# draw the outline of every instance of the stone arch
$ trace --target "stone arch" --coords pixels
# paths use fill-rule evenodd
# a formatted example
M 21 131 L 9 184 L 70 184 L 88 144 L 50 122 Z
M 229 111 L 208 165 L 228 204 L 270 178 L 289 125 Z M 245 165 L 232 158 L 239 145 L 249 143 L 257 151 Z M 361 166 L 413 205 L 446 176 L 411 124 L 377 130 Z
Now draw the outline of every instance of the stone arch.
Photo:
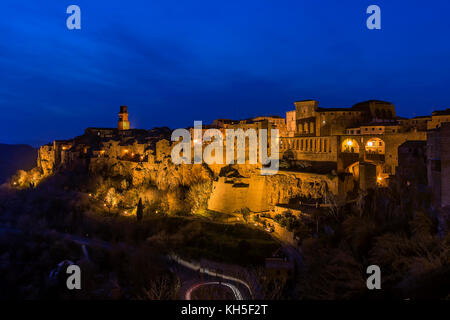
M 344 140 L 341 145 L 341 152 L 346 153 L 359 153 L 359 144 L 355 139 L 351 138 L 348 138 Z
M 385 143 L 382 139 L 375 137 L 373 137 L 368 140 L 365 145 L 365 150 L 367 153 L 374 154 L 385 154 Z

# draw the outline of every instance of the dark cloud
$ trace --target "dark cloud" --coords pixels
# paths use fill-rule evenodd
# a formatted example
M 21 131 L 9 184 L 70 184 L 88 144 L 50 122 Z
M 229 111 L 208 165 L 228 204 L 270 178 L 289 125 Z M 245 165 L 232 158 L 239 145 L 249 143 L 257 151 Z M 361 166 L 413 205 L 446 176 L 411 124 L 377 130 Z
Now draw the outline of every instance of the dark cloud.
M 445 40 L 450 29 L 446 13 L 450 7 L 448 0 L 435 1 L 425 9 L 416 1 L 379 1 L 383 14 L 382 31 L 366 30 L 364 5 L 345 0 L 345 6 L 331 0 L 306 2 L 288 1 L 281 3 L 266 1 L 229 1 L 225 3 L 197 0 L 184 3 L 177 1 L 77 1 L 82 9 L 82 31 L 70 31 L 65 28 L 65 5 L 48 0 L 29 2 L 5 0 L 0 21 L 0 105 L 4 121 L 0 134 L 0 141 L 10 143 L 42 143 L 57 138 L 67 138 L 80 134 L 86 126 L 115 126 L 119 104 L 129 104 L 133 126 L 147 128 L 164 125 L 175 128 L 192 125 L 194 120 L 210 121 L 219 117 L 244 118 L 261 114 L 284 114 L 296 99 L 316 98 L 324 106 L 345 106 L 369 98 L 385 99 L 396 103 L 399 114 L 406 116 L 429 113 L 434 107 L 449 107 L 450 99 L 447 93 L 450 76 L 450 44 Z

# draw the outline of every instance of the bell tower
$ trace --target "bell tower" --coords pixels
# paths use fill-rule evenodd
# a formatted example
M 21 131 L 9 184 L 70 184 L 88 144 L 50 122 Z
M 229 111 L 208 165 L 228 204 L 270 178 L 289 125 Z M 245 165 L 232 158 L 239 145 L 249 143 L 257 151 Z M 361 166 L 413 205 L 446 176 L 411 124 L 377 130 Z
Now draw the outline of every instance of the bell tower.
M 128 120 L 128 117 L 127 106 L 120 106 L 119 118 L 118 123 L 118 130 L 129 130 L 130 128 L 130 124 Z

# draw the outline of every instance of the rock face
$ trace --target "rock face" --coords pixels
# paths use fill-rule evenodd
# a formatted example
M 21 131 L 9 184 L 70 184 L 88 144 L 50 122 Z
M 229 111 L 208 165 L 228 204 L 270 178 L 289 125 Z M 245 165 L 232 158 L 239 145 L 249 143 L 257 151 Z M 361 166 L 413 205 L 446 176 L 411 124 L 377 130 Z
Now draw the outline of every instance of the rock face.
M 48 145 L 44 145 L 39 148 L 38 153 L 37 162 L 37 166 L 40 170 L 42 172 L 43 176 L 47 176 L 53 173 L 55 168 L 55 154 L 54 149 L 52 146 Z
M 192 165 L 187 164 L 175 165 L 168 159 L 158 162 L 135 162 L 104 158 L 90 159 L 89 171 L 94 174 L 107 170 L 107 174 L 111 176 L 119 176 L 126 177 L 131 181 L 131 185 L 135 187 L 142 185 L 151 185 L 156 187 L 161 190 L 173 189 L 182 186 L 190 186 L 194 184 L 212 180 L 214 175 L 211 170 L 205 165 L 198 164 Z
M 100 179 L 96 186 L 98 190 L 94 191 L 99 198 L 104 199 L 109 194 L 119 206 L 132 207 L 138 199 L 146 194 L 145 199 L 149 203 L 156 198 L 174 210 L 203 210 L 207 208 L 219 212 L 232 213 L 247 209 L 256 212 L 269 211 L 274 204 L 287 203 L 294 198 L 303 197 L 315 199 L 323 197 L 327 191 L 338 193 L 337 176 L 333 176 L 283 171 L 271 176 L 260 175 L 260 166 L 256 165 L 183 164 L 175 165 L 171 158 L 171 144 L 168 140 L 162 139 L 150 143 L 147 135 L 140 139 L 133 136 L 104 140 L 88 134 L 66 141 L 56 141 L 51 145 L 42 146 L 38 152 L 37 167 L 27 172 L 20 172 L 16 178 L 16 184 L 23 187 L 34 186 L 47 177 L 61 170 L 71 171 L 81 167 L 90 174 L 88 179 Z
M 211 196 L 208 202 L 208 208 L 215 211 L 229 213 L 235 213 L 247 208 L 251 211 L 256 212 L 261 212 L 270 210 L 274 205 L 282 203 L 286 204 L 293 198 L 301 197 L 317 199 L 322 198 L 328 190 L 333 189 L 337 183 L 337 177 L 329 177 L 307 173 L 286 173 L 280 172 L 279 174 L 270 176 L 264 176 L 253 174 L 249 178 L 239 177 L 231 178 L 221 177 L 213 183 L 213 188 Z

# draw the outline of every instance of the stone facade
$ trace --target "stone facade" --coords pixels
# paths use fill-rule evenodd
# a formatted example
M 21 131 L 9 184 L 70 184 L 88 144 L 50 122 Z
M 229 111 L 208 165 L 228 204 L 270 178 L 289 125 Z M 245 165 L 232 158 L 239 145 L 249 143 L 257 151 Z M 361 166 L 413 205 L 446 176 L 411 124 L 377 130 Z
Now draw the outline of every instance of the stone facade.
M 256 130 L 278 128 L 282 134 L 279 140 L 280 171 L 274 176 L 260 176 L 261 164 L 252 165 L 248 164 L 231 165 L 221 164 L 190 164 L 174 165 L 171 160 L 171 151 L 174 144 L 170 139 L 171 131 L 167 128 L 155 128 L 151 130 L 129 129 L 128 114 L 126 107 L 121 107 L 118 128 L 87 128 L 84 134 L 71 140 L 57 140 L 38 149 L 38 167 L 31 174 L 21 173 L 22 181 L 26 181 L 28 176 L 32 176 L 33 184 L 61 169 L 70 170 L 77 166 L 86 166 L 92 173 L 107 167 L 112 174 L 128 175 L 133 186 L 148 184 L 156 185 L 161 190 L 190 185 L 204 181 L 212 182 L 212 189 L 208 203 L 208 208 L 215 211 L 234 213 L 246 208 L 254 212 L 264 212 L 279 204 L 288 204 L 293 199 L 322 199 L 330 193 L 343 199 L 356 192 L 359 188 L 364 190 L 385 184 L 385 180 L 398 172 L 404 176 L 413 176 L 415 166 L 423 163 L 423 145 L 427 140 L 427 179 L 434 194 L 434 203 L 444 206 L 450 205 L 449 138 L 449 128 L 445 121 L 446 111 L 433 113 L 432 117 L 422 117 L 411 119 L 397 118 L 394 106 L 387 102 L 371 100 L 346 108 L 320 108 L 315 100 L 295 101 L 295 111 L 286 112 L 286 120 L 279 117 L 259 117 L 247 120 L 217 119 L 203 130 L 214 128 L 223 133 L 228 129 Z M 436 129 L 425 132 L 424 118 L 431 122 L 439 120 Z M 196 142 L 191 130 L 192 148 Z M 209 142 L 199 141 L 203 149 Z M 248 144 L 246 144 L 246 158 L 248 161 Z
M 128 115 L 127 106 L 121 106 L 120 109 L 118 124 L 118 130 L 129 130 L 130 128 L 130 124 L 128 119 Z
M 427 128 L 428 130 L 432 130 L 440 127 L 442 125 L 441 124 L 450 122 L 450 109 L 445 109 L 447 110 L 436 111 L 432 112 L 431 120 L 427 122 Z
M 441 123 L 440 127 L 437 128 L 428 132 L 427 147 L 427 162 L 428 182 L 432 192 L 433 200 L 433 204 L 438 207 L 450 207 L 450 122 L 446 123 Z
M 230 213 L 235 213 L 247 208 L 253 212 L 263 212 L 271 210 L 275 204 L 287 204 L 291 199 L 296 198 L 321 199 L 329 192 L 333 194 L 345 194 L 345 190 L 338 189 L 346 184 L 344 181 L 340 182 L 340 178 L 345 180 L 345 177 L 333 176 L 322 174 L 283 171 L 276 175 L 268 176 L 252 175 L 248 177 L 233 178 L 219 177 L 218 180 L 213 182 L 213 188 L 211 196 L 208 203 L 208 208 L 214 211 Z M 350 188 L 354 187 L 350 184 Z
M 427 168 L 426 141 L 418 141 L 410 140 L 412 141 L 407 141 L 399 146 L 398 151 L 398 166 L 396 171 L 397 175 L 408 185 L 415 184 L 427 185 Z
M 394 106 L 390 103 L 376 100 L 372 100 L 356 104 L 352 107 L 338 108 L 321 108 L 316 100 L 307 100 L 294 102 L 295 108 L 296 129 L 293 137 L 282 137 L 280 145 L 280 157 L 289 161 L 293 167 L 306 161 L 313 163 L 333 162 L 338 173 L 344 172 L 353 174 L 355 181 L 359 180 L 360 167 L 357 163 L 363 163 L 364 173 L 364 187 L 377 185 L 377 181 L 383 180 L 394 174 L 398 163 L 398 147 L 406 141 L 413 140 L 426 141 L 426 133 L 422 122 L 402 122 L 397 118 Z M 370 163 L 376 167 L 376 174 L 366 174 L 369 166 Z

